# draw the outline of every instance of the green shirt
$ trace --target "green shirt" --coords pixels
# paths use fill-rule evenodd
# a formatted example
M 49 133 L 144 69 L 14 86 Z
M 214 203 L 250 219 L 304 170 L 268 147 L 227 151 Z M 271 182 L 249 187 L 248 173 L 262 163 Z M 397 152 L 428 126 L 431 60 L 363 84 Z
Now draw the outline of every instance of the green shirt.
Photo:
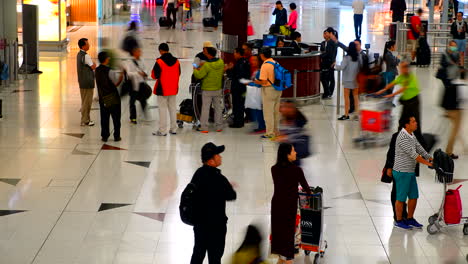
M 399 85 L 403 88 L 403 87 L 406 88 L 403 92 L 401 97 L 402 98 L 400 99 L 405 101 L 413 98 L 419 94 L 419 87 L 417 77 L 412 73 L 411 73 L 407 75 L 399 75 L 392 83 L 392 84 Z
M 214 91 L 219 90 L 223 88 L 224 63 L 223 59 L 215 58 L 204 63 L 200 69 L 195 69 L 193 73 L 196 78 L 202 80 L 201 90 Z

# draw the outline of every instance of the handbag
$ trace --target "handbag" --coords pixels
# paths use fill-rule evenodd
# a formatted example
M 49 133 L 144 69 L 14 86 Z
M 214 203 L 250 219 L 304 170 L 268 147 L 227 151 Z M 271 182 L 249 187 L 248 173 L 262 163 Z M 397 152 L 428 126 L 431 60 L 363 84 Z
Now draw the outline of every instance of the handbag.
M 139 86 L 138 96 L 140 100 L 147 100 L 151 95 L 153 91 L 152 90 L 150 86 L 145 82 L 141 82 Z
M 381 180 L 381 182 L 386 183 L 391 183 L 393 181 L 393 177 L 388 176 L 386 172 L 388 168 L 386 168 L 384 167 L 382 171 Z
M 102 101 L 104 105 L 106 108 L 110 108 L 116 105 L 120 104 L 120 100 L 119 96 L 115 93 L 112 93 L 102 96 Z

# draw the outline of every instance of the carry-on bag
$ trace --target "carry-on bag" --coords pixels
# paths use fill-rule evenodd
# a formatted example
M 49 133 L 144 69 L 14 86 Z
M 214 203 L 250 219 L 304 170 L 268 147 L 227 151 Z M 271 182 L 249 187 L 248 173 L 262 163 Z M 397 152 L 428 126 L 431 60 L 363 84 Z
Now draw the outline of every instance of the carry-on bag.
M 170 27 L 172 25 L 171 21 L 172 20 L 167 17 L 163 16 L 164 17 L 160 17 L 159 20 L 159 26 L 162 27 Z
M 203 18 L 203 26 L 206 27 L 215 27 L 219 26 L 216 24 L 218 24 L 215 18 L 214 17 L 211 17 L 207 18 Z
M 444 209 L 444 215 L 445 223 L 448 224 L 456 224 L 460 223 L 462 216 L 462 204 L 459 191 L 462 185 L 460 185 L 457 189 L 453 190 L 451 189 L 447 190 L 445 198 Z

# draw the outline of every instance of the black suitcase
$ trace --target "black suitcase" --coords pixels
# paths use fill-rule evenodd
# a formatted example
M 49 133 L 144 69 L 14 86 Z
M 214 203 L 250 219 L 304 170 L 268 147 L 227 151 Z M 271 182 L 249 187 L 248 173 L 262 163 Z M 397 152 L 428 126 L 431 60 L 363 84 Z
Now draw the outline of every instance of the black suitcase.
M 172 24 L 171 20 L 167 17 L 160 17 L 159 20 L 159 26 L 162 27 L 170 27 Z
M 206 27 L 216 27 L 218 26 L 215 18 L 211 17 L 207 18 L 203 18 L 203 26 Z
M 429 46 L 425 37 L 420 37 L 418 40 L 418 48 L 416 54 L 416 64 L 419 66 L 429 66 L 431 62 L 431 51 Z
M 395 42 L 396 38 L 397 28 L 397 24 L 390 24 L 389 27 L 389 38 L 390 40 L 394 40 Z
M 2 111 L 2 99 L 0 99 L 0 118 L 3 118 Z

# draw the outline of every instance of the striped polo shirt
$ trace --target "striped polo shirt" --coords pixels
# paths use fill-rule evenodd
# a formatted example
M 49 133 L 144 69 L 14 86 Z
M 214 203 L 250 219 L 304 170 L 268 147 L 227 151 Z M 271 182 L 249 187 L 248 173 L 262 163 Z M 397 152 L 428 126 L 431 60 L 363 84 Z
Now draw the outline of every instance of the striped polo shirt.
M 393 170 L 400 172 L 415 172 L 416 163 L 416 158 L 420 155 L 426 159 L 432 158 L 424 149 L 420 144 L 414 135 L 415 134 L 410 134 L 403 128 L 399 133 L 396 141 L 395 150 L 395 160 Z

